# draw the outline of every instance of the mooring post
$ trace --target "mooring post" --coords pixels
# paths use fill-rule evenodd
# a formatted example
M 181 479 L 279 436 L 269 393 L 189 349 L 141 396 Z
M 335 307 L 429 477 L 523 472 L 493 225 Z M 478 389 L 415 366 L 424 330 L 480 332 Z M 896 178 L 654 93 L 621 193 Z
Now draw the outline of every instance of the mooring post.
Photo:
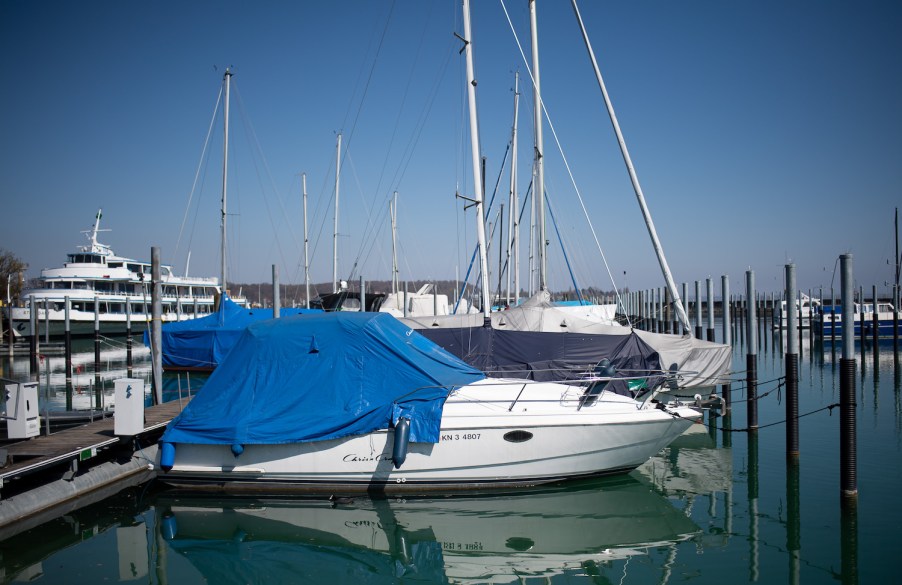
M 672 309 L 672 301 L 669 289 L 665 288 L 662 288 L 662 311 L 663 327 L 662 332 L 667 334 L 672 333 L 672 322 L 673 324 L 672 315 L 676 313 Z
M 700 281 L 696 280 L 695 283 L 695 315 L 696 319 L 695 328 L 695 337 L 698 339 L 703 339 L 702 322 L 702 311 L 700 287 L 701 285 Z
M 127 297 L 126 299 L 126 363 L 129 373 L 129 377 L 131 377 L 131 371 L 133 366 L 132 343 L 132 332 L 131 309 L 131 303 Z M 196 304 L 195 307 L 195 317 L 197 316 L 196 311 Z
M 747 413 L 747 424 L 750 433 L 756 432 L 758 427 L 757 398 L 757 338 L 757 330 L 754 326 L 755 318 L 755 305 L 750 299 L 754 299 L 755 289 L 754 271 L 748 269 L 746 273 L 747 323 L 747 384 L 748 388 L 747 397 L 748 402 Z
M 65 374 L 67 386 L 71 386 L 72 380 L 72 360 L 71 343 L 70 320 L 70 298 L 66 295 L 64 298 L 64 342 L 65 364 Z
M 857 500 L 858 491 L 857 484 L 856 406 L 855 397 L 855 382 L 856 360 L 854 356 L 854 316 L 853 259 L 852 254 L 844 254 L 840 256 L 841 265 L 842 315 L 842 354 L 840 372 L 840 435 L 841 495 L 844 501 L 851 499 Z
M 155 405 L 162 404 L 162 361 L 161 357 L 162 333 L 161 327 L 162 313 L 162 294 L 160 252 L 159 247 L 151 247 L 152 277 L 152 304 L 151 327 L 151 339 L 153 386 L 153 397 Z
M 898 341 L 899 337 L 899 318 L 900 308 L 899 304 L 900 298 L 899 284 L 893 286 L 893 344 L 895 360 L 898 361 L 899 357 Z
M 688 283 L 684 282 L 682 285 L 682 301 L 685 315 L 689 316 L 689 292 Z M 681 335 L 691 335 L 691 331 L 688 327 L 688 323 L 684 324 L 681 321 L 680 326 L 680 331 Z
M 660 286 L 653 290 L 653 297 L 654 307 L 653 312 L 655 316 L 654 325 L 654 331 L 658 333 L 664 333 L 664 309 L 665 301 L 663 297 L 663 290 Z
M 713 342 L 715 341 L 714 319 L 714 304 L 713 281 L 711 277 L 706 278 L 707 294 L 707 340 Z
M 731 324 L 731 318 L 728 301 L 730 297 L 729 286 L 729 279 L 728 275 L 722 275 L 722 304 L 723 308 L 722 325 L 722 342 L 729 346 L 732 344 Z M 731 407 L 731 386 L 728 379 L 721 387 L 721 392 L 724 403 L 724 412 L 729 411 Z
M 38 336 L 36 327 L 37 317 L 37 306 L 35 298 L 32 294 L 29 298 L 29 341 L 30 369 L 31 376 L 34 377 L 38 375 L 37 361 L 38 347 Z
M 796 288 L 796 276 L 795 265 L 791 263 L 785 266 L 785 275 L 787 298 L 791 299 L 788 304 L 787 311 L 789 318 L 785 359 L 786 407 L 786 455 L 788 463 L 797 463 L 799 456 L 798 418 L 798 392 L 799 340 L 797 330 L 794 326 L 795 312 L 794 302 L 796 297 L 792 293 Z
M 872 338 L 873 340 L 875 359 L 879 351 L 879 327 L 878 304 L 877 289 L 876 285 L 872 285 L 872 300 L 873 298 L 872 306 L 873 310 L 872 315 Z
M 9 314 L 8 312 L 9 320 L 7 330 L 7 348 L 8 356 L 11 360 L 14 355 L 14 330 L 12 316 L 12 308 L 11 299 L 8 298 Z M 0 335 L 2 335 L 1 331 Z
M 865 332 L 866 331 L 865 322 L 865 301 L 863 293 L 863 286 L 859 286 L 859 293 L 858 297 L 859 301 L 859 335 L 863 353 L 867 339 Z
M 811 290 L 809 287 L 808 292 L 808 320 L 809 342 L 809 353 L 813 355 L 814 344 L 813 343 L 813 336 L 815 324 L 815 313 L 813 303 L 813 299 L 811 295 Z
M 102 390 L 100 373 L 101 369 L 100 346 L 100 322 L 99 318 L 100 310 L 100 301 L 95 296 L 94 309 L 94 378 L 95 400 L 95 407 L 102 408 Z
M 99 377 L 100 369 L 100 321 L 99 317 L 100 313 L 100 303 L 95 296 L 94 309 L 93 338 L 94 346 L 94 367 L 95 377 Z
M 900 307 L 899 306 L 899 285 L 893 285 L 893 346 L 895 358 L 898 361 L 898 340 L 899 318 Z
M 359 283 L 360 293 L 360 312 L 366 312 L 367 308 L 366 299 L 366 288 L 365 277 L 361 274 Z
M 280 306 L 281 308 L 280 289 L 278 267 L 275 263 L 272 266 L 272 283 L 273 305 L 273 318 L 276 319 L 280 318 Z
M 801 289 L 796 290 L 797 300 L 797 307 L 798 325 L 797 330 L 798 328 L 799 339 L 801 339 L 801 334 L 804 327 L 804 316 L 802 310 L 803 305 L 802 298 L 802 293 Z M 810 304 L 810 298 L 809 300 L 809 306 Z M 800 354 L 801 352 L 801 346 L 800 348 Z
M 65 363 L 66 389 L 66 410 L 72 410 L 72 356 L 71 341 L 70 318 L 70 309 L 71 305 L 69 296 L 64 296 L 64 341 Z

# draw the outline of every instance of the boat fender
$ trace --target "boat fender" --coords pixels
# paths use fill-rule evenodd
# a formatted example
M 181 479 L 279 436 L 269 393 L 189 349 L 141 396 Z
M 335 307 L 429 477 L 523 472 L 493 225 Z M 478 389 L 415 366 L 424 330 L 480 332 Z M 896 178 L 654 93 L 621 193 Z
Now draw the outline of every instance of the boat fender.
M 240 443 L 236 443 L 231 445 L 230 449 L 233 454 L 236 458 L 240 456 L 243 453 L 244 449 L 243 445 L 239 444 Z
M 164 472 L 168 472 L 173 468 L 175 457 L 175 444 L 167 442 L 162 442 L 160 445 L 160 466 Z
M 410 431 L 410 423 L 409 419 L 401 417 L 396 423 L 394 429 L 394 441 L 392 455 L 392 460 L 395 468 L 397 469 L 401 467 L 405 461 L 407 456 L 408 450 Z
M 176 538 L 178 531 L 176 518 L 174 514 L 168 513 L 163 516 L 161 524 L 161 530 L 164 540 L 169 541 L 173 540 Z

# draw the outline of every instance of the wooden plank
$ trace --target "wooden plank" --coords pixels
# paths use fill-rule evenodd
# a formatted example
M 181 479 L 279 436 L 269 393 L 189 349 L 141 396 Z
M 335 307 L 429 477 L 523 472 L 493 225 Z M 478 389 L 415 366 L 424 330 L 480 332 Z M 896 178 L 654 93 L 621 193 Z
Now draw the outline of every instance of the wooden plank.
M 43 467 L 48 467 L 67 460 L 78 459 L 81 453 L 92 449 L 97 450 L 117 443 L 120 439 L 114 435 L 115 423 L 114 418 L 106 418 L 85 425 L 74 427 L 46 436 L 40 436 L 24 441 L 5 446 L 10 464 L 0 470 L 0 487 L 7 478 L 36 471 Z M 145 409 L 145 426 L 144 433 L 160 429 L 179 413 L 190 398 L 151 407 Z

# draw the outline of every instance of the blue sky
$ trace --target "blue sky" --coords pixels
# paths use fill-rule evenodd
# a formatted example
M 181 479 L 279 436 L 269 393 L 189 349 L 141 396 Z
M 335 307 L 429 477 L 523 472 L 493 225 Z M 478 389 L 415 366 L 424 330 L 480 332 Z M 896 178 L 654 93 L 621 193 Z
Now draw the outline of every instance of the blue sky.
M 459 1 L 333 2 L 75 2 L 7 1 L 0 4 L 0 147 L 0 245 L 30 264 L 29 277 L 62 262 L 103 207 L 103 240 L 123 255 L 148 259 L 150 246 L 160 246 L 164 260 L 183 273 L 189 250 L 192 275 L 218 275 L 222 126 L 217 119 L 197 189 L 188 203 L 225 67 L 234 70 L 230 146 L 230 281 L 268 282 L 277 263 L 282 282 L 302 283 L 301 173 L 306 171 L 313 281 L 332 279 L 332 208 L 336 133 L 343 134 L 339 270 L 341 277 L 390 278 L 388 200 L 398 190 L 401 279 L 445 279 L 464 274 L 475 237 L 473 216 L 453 194 L 473 195 L 463 61 L 454 32 L 463 33 Z M 754 269 L 759 291 L 779 290 L 786 261 L 796 262 L 800 287 L 839 286 L 837 256 L 853 252 L 856 282 L 868 288 L 893 280 L 893 212 L 902 202 L 902 8 L 897 2 L 747 2 L 685 1 L 581 2 L 580 8 L 676 282 L 729 275 L 733 293 L 744 289 L 744 271 Z M 618 287 L 660 287 L 663 281 L 568 1 L 538 2 L 543 99 Z M 480 0 L 473 5 L 473 36 L 481 141 L 491 192 L 511 133 L 514 71 L 528 77 L 500 1 Z M 546 120 L 546 189 L 580 286 L 612 287 Z M 519 123 L 521 192 L 530 181 L 532 93 L 523 80 Z M 550 226 L 549 281 L 553 290 L 570 286 L 554 229 Z M 525 0 L 504 2 L 528 56 L 528 14 Z M 497 263 L 497 245 L 490 250 L 490 262 Z

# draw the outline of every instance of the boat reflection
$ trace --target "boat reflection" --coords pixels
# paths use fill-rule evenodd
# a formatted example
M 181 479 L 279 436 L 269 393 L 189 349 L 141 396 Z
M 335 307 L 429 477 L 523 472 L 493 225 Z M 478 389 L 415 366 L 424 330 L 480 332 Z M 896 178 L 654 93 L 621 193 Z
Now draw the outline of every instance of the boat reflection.
M 706 547 L 726 547 L 733 530 L 732 524 L 733 496 L 733 448 L 717 444 L 715 432 L 703 424 L 695 424 L 666 448 L 637 469 L 634 473 L 649 480 L 657 492 L 669 498 L 676 498 L 684 502 L 686 513 L 703 526 L 703 533 L 696 539 Z M 729 424 L 718 418 L 718 425 Z M 705 508 L 698 509 L 700 504 Z
M 698 533 L 698 527 L 644 481 L 628 477 L 588 481 L 515 494 L 434 498 L 329 500 L 220 498 L 164 493 L 157 497 L 158 524 L 168 547 L 189 561 L 211 583 L 273 581 L 347 582 L 351 579 L 392 583 L 405 576 L 437 582 L 509 582 L 531 577 L 545 577 L 602 570 L 606 562 L 646 554 L 648 548 L 673 545 Z

